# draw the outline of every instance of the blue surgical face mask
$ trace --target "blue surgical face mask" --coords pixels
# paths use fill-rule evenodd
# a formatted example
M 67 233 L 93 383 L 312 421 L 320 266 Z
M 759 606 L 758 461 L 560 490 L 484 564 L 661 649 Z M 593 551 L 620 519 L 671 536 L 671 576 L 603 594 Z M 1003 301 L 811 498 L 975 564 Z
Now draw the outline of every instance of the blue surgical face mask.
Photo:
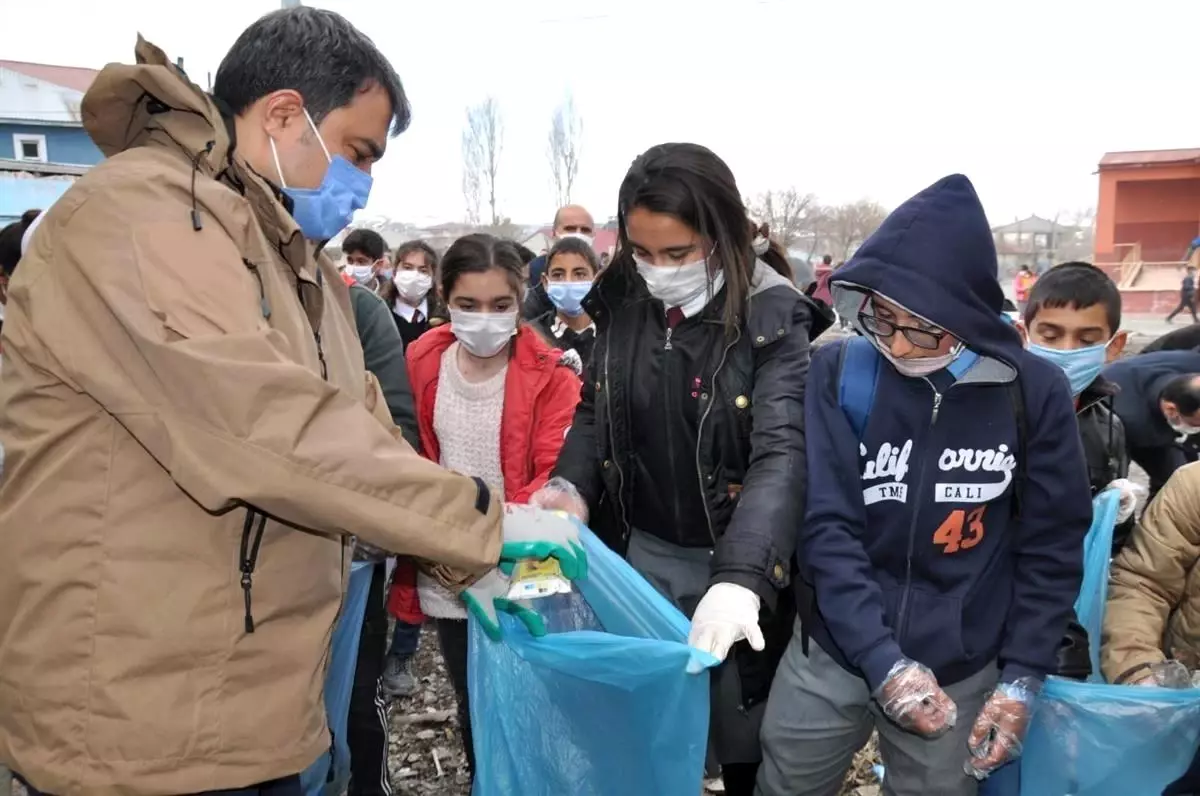
M 320 186 L 314 189 L 289 188 L 280 166 L 275 141 L 269 139 L 282 190 L 293 202 L 292 216 L 306 238 L 313 241 L 326 241 L 334 237 L 349 224 L 354 212 L 365 207 L 373 184 L 372 177 L 354 166 L 340 154 L 331 157 L 326 146 L 306 108 L 305 117 L 319 142 L 328 162 L 328 166 Z
M 388 268 L 382 268 L 378 273 L 379 280 L 385 283 L 391 281 L 394 276 L 394 269 Z
M 547 294 L 558 310 L 571 317 L 577 317 L 584 312 L 581 302 L 591 289 L 593 285 L 589 282 L 573 281 L 554 281 L 547 283 Z
M 1078 396 L 1098 377 L 1106 362 L 1108 342 L 1071 350 L 1061 350 L 1046 347 L 1030 343 L 1028 351 L 1059 366 L 1067 375 L 1073 396 Z

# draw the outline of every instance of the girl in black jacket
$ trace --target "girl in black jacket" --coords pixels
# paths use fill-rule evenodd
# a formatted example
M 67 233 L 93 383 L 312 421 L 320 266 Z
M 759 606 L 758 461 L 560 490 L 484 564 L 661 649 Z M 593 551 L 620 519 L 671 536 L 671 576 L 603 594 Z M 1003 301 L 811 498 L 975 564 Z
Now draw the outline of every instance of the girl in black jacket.
M 619 252 L 583 303 L 597 330 L 592 369 L 552 481 L 533 501 L 591 519 L 592 527 L 694 622 L 688 643 L 729 661 L 714 672 L 712 741 L 730 795 L 752 794 L 759 759 L 758 728 L 773 673 L 791 630 L 795 606 L 788 592 L 796 534 L 802 517 L 805 482 L 803 396 L 810 343 L 830 322 L 792 283 L 786 261 L 753 231 L 730 168 L 712 152 L 695 144 L 665 144 L 651 148 L 634 162 L 619 189 Z

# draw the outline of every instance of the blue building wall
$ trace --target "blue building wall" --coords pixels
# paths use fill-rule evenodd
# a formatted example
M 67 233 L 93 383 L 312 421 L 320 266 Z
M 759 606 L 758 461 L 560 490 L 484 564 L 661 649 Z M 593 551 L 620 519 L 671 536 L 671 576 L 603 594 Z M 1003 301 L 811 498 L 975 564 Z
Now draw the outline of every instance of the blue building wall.
M 47 160 L 52 163 L 87 165 L 95 165 L 103 160 L 103 155 L 82 127 L 45 126 L 30 122 L 0 122 L 0 159 L 14 159 L 13 134 L 44 135 L 46 139 Z

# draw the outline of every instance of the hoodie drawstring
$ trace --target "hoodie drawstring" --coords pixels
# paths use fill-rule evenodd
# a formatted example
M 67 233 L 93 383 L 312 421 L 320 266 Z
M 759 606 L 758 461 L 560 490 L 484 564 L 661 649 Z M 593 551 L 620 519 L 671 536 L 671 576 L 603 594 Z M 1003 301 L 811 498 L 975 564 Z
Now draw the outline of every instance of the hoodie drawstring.
M 247 509 L 240 546 L 240 561 L 241 585 L 244 595 L 245 617 L 245 633 L 255 633 L 255 627 L 252 611 L 252 580 L 265 528 L 266 515 L 257 512 L 253 509 Z M 253 543 L 251 539 L 252 529 L 254 536 Z M 254 528 L 256 517 L 259 521 Z

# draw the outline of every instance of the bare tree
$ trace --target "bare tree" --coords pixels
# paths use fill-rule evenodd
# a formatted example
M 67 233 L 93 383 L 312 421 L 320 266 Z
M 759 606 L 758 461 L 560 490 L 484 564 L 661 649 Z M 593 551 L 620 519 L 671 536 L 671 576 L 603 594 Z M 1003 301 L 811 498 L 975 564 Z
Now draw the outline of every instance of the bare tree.
M 570 204 L 573 186 L 578 173 L 582 140 L 582 120 L 576 111 L 572 95 L 568 94 L 564 100 L 554 111 L 548 136 L 547 154 L 556 193 L 557 206 L 561 207 Z
M 467 109 L 467 120 L 462 137 L 463 171 L 463 193 L 466 200 L 468 221 L 478 224 L 480 220 L 480 211 L 484 194 L 486 194 L 492 226 L 497 225 L 500 219 L 497 208 L 496 185 L 500 159 L 503 147 L 503 120 L 498 101 L 489 95 L 484 101 Z
M 1095 208 L 1088 208 L 1061 212 L 1056 215 L 1054 262 L 1091 261 L 1093 257 L 1094 245 Z
M 794 187 L 774 192 L 769 190 L 746 202 L 751 215 L 758 221 L 768 224 L 772 237 L 786 250 L 791 249 L 804 238 L 814 238 L 820 214 L 816 196 L 812 194 L 801 194 Z
M 822 236 L 836 261 L 846 261 L 854 252 L 880 225 L 889 213 L 885 208 L 873 200 L 861 199 L 854 202 L 830 207 L 825 209 Z

